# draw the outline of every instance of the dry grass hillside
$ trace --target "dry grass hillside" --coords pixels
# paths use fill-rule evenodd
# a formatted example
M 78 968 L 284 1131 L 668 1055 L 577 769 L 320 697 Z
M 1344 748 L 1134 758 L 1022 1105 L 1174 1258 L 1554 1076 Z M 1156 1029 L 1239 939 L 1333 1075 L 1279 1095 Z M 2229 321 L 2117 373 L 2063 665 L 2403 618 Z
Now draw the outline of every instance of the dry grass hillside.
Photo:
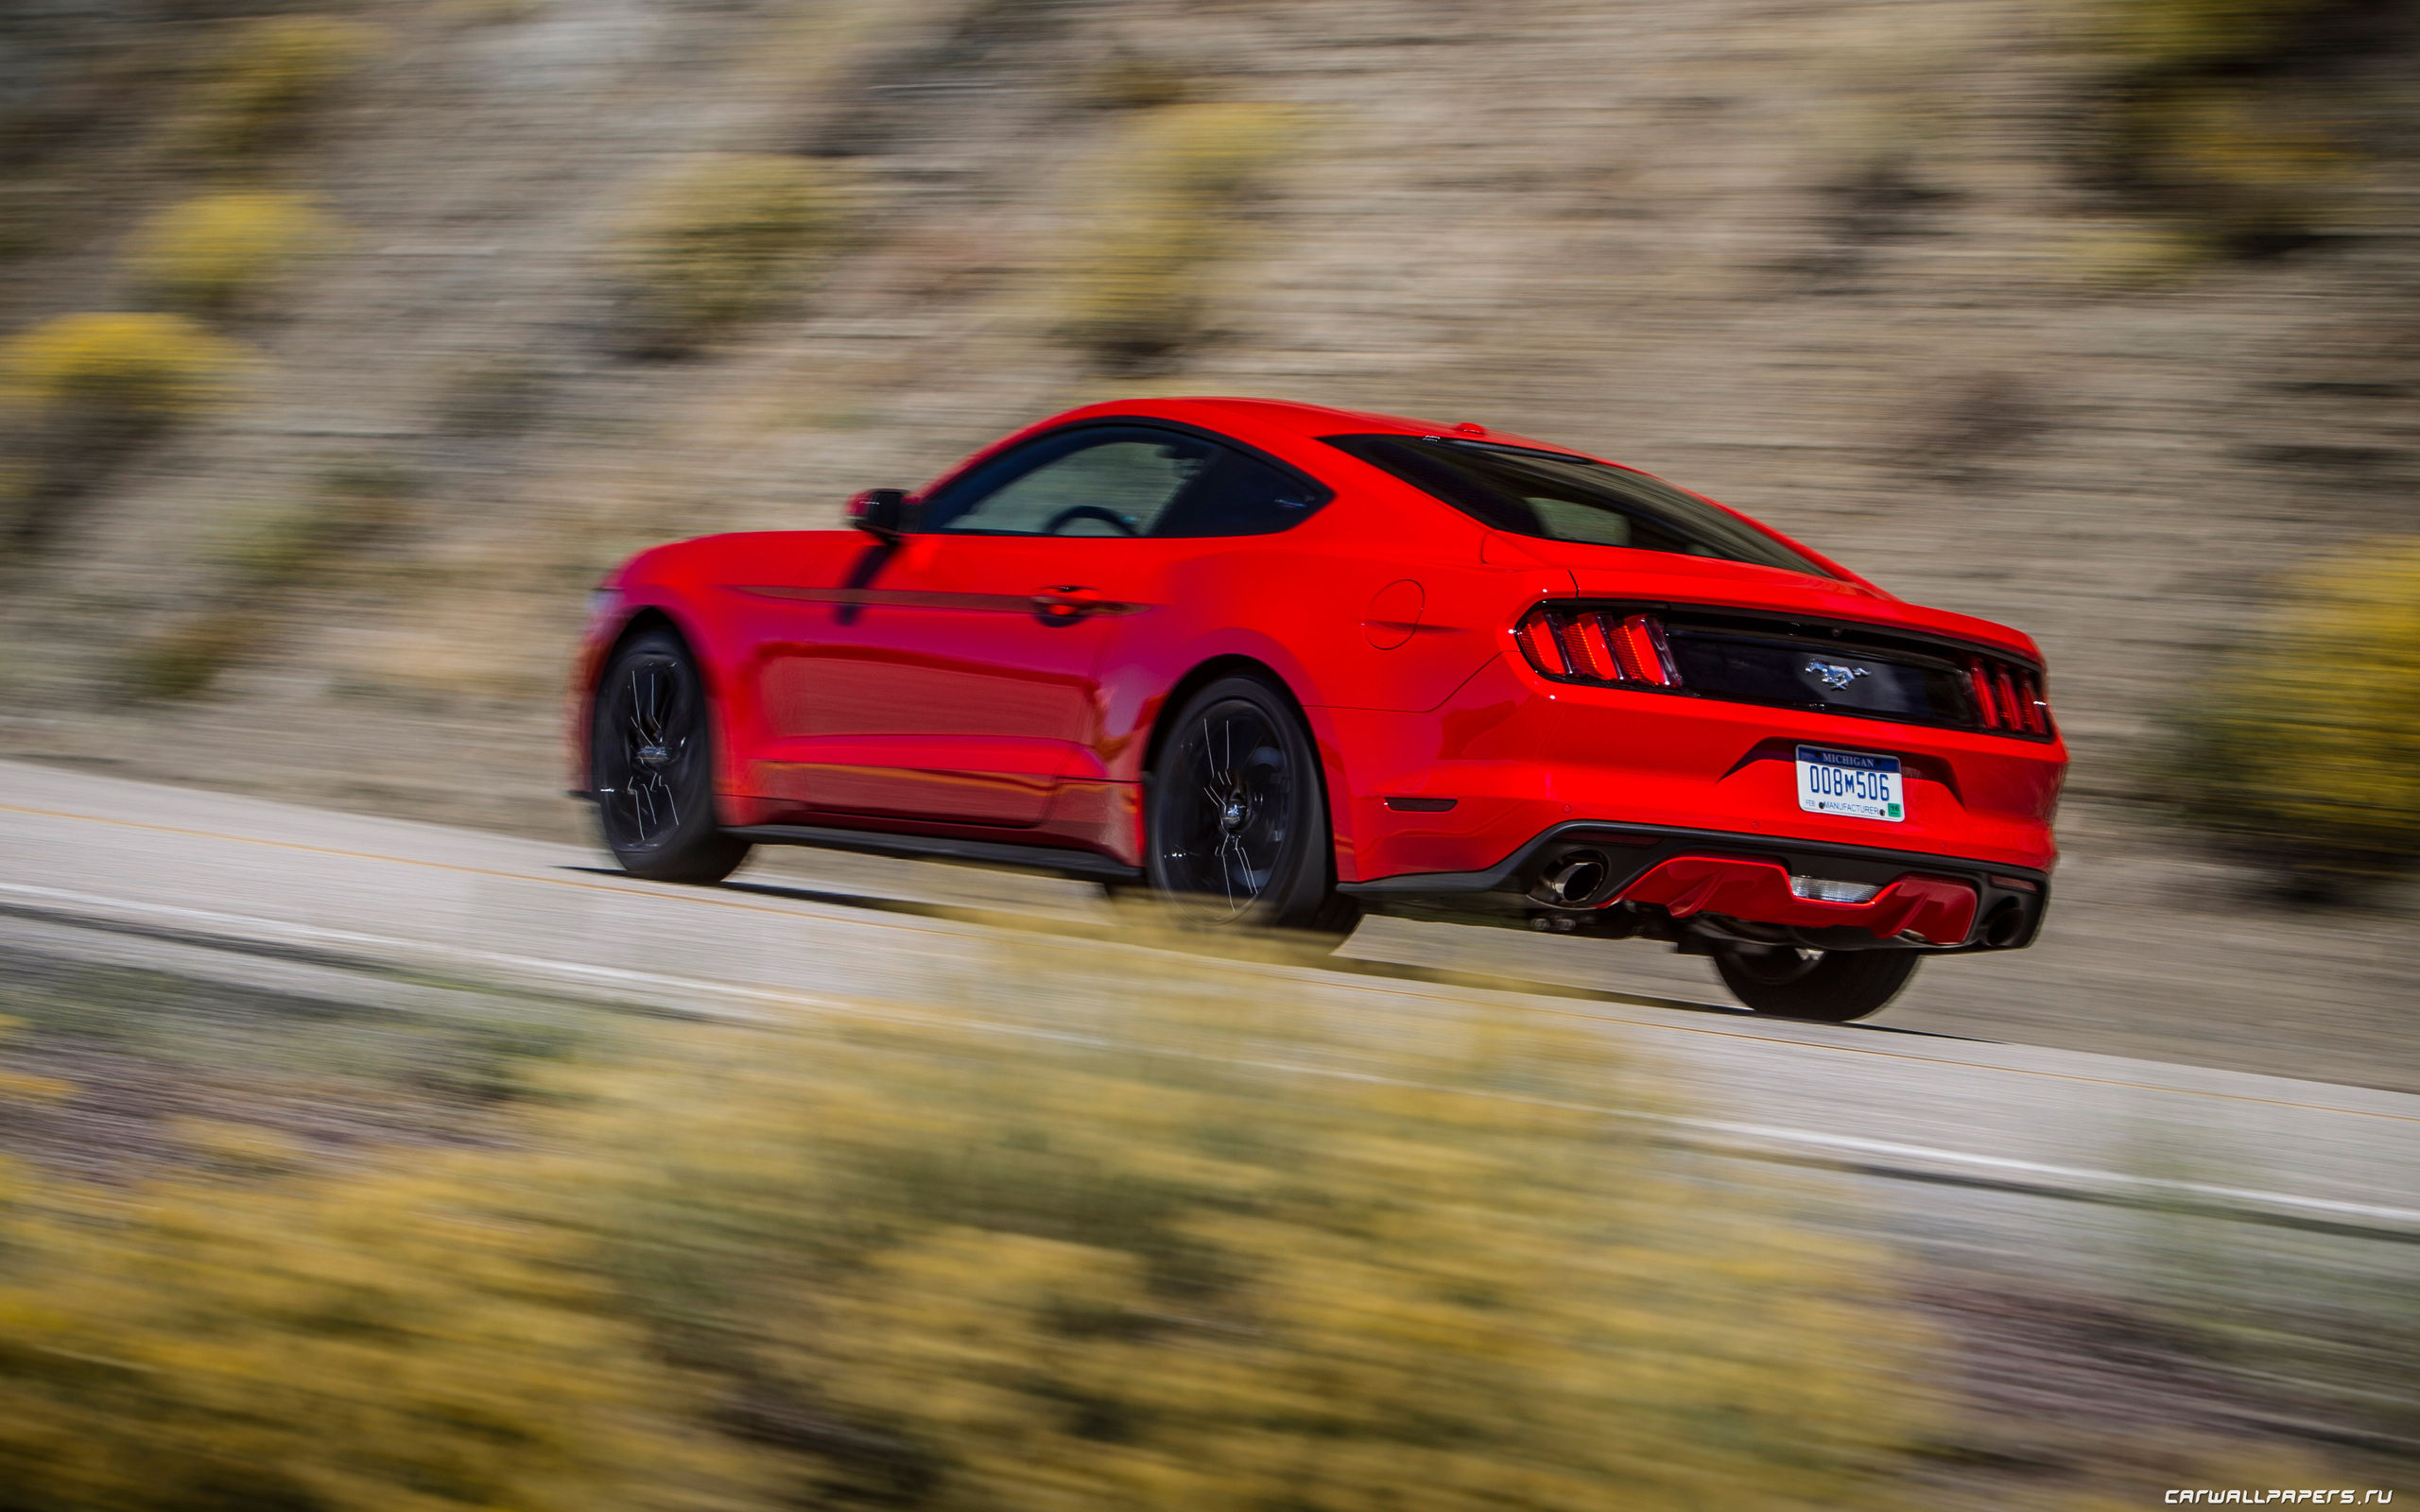
M 572 834 L 581 816 L 560 797 L 559 684 L 585 587 L 634 545 L 716 528 L 831 524 L 851 490 L 923 480 L 998 431 L 1078 401 L 1139 392 L 1253 392 L 1498 424 L 1602 451 L 1753 510 L 1910 597 L 2020 625 L 2041 639 L 2076 757 L 2062 910 L 2043 949 L 1929 972 L 1893 1022 L 2420 1088 L 2405 1031 L 2416 952 L 2409 895 L 2392 886 L 2294 903 L 2161 817 L 2178 720 L 2282 574 L 2324 549 L 2420 530 L 2420 173 L 2410 8 L 2363 0 L 373 0 L 312 8 L 174 0 L 17 0 L 0 12 L 0 341 L 13 342 L 0 590 L 0 754 L 539 833 Z M 113 328 L 26 349 L 63 315 L 151 316 L 134 337 Z

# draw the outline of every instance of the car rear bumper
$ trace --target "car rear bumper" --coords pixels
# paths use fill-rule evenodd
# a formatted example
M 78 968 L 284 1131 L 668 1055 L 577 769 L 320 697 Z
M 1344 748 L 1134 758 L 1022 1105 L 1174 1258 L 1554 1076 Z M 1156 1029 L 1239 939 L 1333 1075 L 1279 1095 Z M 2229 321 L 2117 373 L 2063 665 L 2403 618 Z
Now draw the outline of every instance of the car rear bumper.
M 1636 927 L 1641 920 L 1718 935 L 1753 925 L 1747 938 L 1823 949 L 1927 948 L 1939 951 L 2016 950 L 2033 942 L 2048 909 L 2050 877 L 2037 868 L 1865 846 L 1677 827 L 1582 820 L 1554 825 L 1486 870 L 1408 874 L 1340 885 L 1340 890 L 1375 905 L 1476 913 L 1522 914 L 1599 929 L 1621 919 L 1614 934 L 1657 933 Z M 1847 903 L 1801 895 L 1790 886 L 1794 877 L 1878 887 L 1873 897 Z
M 1902 856 L 1906 870 L 2043 878 L 2056 860 L 2052 826 L 2067 758 L 2062 741 L 1625 689 L 1567 686 L 1539 678 L 1511 652 L 1482 667 L 1437 709 L 1417 713 L 1321 707 L 1310 711 L 1333 759 L 1340 880 L 1420 891 L 1422 876 L 1488 873 L 1513 863 L 1560 826 L 1582 823 L 1635 833 L 1699 834 L 1754 856 L 1793 848 L 1806 857 Z M 1808 810 L 1801 794 L 1797 757 L 1802 745 L 1896 761 L 1904 774 L 1904 810 L 1891 820 Z M 1979 894 L 1979 918 L 1989 920 L 1997 900 Z M 1860 872 L 1836 874 L 1847 880 L 1886 882 Z

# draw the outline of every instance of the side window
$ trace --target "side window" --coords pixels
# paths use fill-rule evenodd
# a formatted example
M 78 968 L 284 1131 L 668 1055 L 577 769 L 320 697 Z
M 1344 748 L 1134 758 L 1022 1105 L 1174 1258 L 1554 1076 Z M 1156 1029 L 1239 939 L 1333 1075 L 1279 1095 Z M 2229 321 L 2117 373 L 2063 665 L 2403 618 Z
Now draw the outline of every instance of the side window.
M 1709 547 L 1693 541 L 1651 516 L 1630 514 L 1577 499 L 1540 495 L 1525 495 L 1523 500 L 1536 515 L 1545 536 L 1555 540 L 1694 555 L 1715 555 Z
M 1222 449 L 1192 437 L 1137 427 L 1091 427 L 1043 438 L 980 469 L 941 491 L 926 506 L 923 529 L 955 533 L 1128 537 L 1152 535 L 1168 510 L 1211 466 Z
M 1330 496 L 1326 490 L 1241 452 L 1221 447 L 1219 457 L 1204 477 L 1161 523 L 1155 534 L 1175 537 L 1226 537 L 1273 534 L 1291 527 L 1317 510 Z

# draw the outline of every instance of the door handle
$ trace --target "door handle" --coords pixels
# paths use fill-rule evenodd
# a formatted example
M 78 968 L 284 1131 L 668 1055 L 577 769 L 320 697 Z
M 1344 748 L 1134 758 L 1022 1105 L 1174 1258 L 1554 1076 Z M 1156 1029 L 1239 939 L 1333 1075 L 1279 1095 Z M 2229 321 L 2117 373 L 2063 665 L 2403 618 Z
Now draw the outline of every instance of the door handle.
M 1057 585 L 1045 588 L 1032 594 L 1028 601 L 1036 616 L 1047 625 L 1067 626 L 1078 624 L 1094 617 L 1125 616 L 1146 612 L 1151 605 L 1118 600 L 1103 596 L 1098 590 L 1080 585 Z
M 1113 606 L 1099 597 L 1096 590 L 1080 585 L 1059 585 L 1046 588 L 1031 597 L 1035 614 L 1046 624 L 1071 625 Z

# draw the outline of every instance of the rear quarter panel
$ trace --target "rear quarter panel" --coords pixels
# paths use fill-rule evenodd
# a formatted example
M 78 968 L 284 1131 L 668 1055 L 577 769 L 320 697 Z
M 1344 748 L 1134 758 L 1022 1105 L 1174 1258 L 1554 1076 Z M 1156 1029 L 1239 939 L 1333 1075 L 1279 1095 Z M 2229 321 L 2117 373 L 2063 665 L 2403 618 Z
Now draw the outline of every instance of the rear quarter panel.
M 1422 496 L 1408 509 L 1376 492 L 1342 492 L 1314 519 L 1283 535 L 1144 544 L 1167 550 L 1152 581 L 1132 592 L 1155 607 L 1133 620 L 1105 652 L 1100 676 L 1097 775 L 1130 783 L 1144 780 L 1154 730 L 1190 675 L 1219 659 L 1245 659 L 1270 668 L 1301 704 L 1322 754 L 1340 862 L 1348 877 L 1364 825 L 1356 799 L 1391 762 L 1348 736 L 1337 712 L 1377 709 L 1409 715 L 1437 709 L 1498 655 L 1514 615 L 1541 596 L 1569 594 L 1569 573 L 1531 562 L 1494 568 L 1479 561 L 1482 528 Z

